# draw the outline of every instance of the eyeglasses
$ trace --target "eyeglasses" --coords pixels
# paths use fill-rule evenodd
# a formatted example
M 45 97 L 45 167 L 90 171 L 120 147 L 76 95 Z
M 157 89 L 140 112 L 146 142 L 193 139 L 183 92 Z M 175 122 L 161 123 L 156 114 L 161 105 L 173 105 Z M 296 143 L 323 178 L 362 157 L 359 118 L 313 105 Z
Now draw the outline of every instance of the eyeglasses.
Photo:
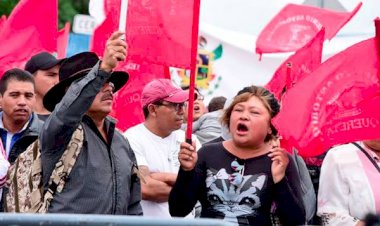
M 229 179 L 230 183 L 236 186 L 238 186 L 242 184 L 243 180 L 244 172 L 245 168 L 245 164 L 243 160 L 239 159 L 236 158 L 235 160 L 231 162 L 231 166 L 233 173 L 229 176 L 228 181 Z
M 160 103 L 161 102 L 157 103 L 154 105 L 162 106 L 171 107 L 169 108 L 174 108 L 175 111 L 178 112 L 184 108 L 185 103 L 176 103 L 168 102 L 164 103 L 162 102 Z

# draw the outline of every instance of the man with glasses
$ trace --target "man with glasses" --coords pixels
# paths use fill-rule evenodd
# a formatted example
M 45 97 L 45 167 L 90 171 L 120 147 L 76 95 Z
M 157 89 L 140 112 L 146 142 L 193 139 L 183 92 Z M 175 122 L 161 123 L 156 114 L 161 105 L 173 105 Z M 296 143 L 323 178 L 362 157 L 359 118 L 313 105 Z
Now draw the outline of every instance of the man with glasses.
M 145 121 L 129 129 L 124 133 L 136 155 L 137 163 L 144 179 L 142 181 L 142 198 L 141 205 L 145 216 L 165 218 L 170 217 L 168 205 L 168 196 L 177 177 L 179 166 L 178 154 L 181 142 L 185 141 L 185 133 L 180 128 L 184 118 L 184 103 L 188 100 L 189 92 L 177 87 L 168 79 L 156 79 L 147 84 L 143 89 L 141 98 Z M 201 146 L 198 140 L 193 137 L 196 142 L 197 149 Z

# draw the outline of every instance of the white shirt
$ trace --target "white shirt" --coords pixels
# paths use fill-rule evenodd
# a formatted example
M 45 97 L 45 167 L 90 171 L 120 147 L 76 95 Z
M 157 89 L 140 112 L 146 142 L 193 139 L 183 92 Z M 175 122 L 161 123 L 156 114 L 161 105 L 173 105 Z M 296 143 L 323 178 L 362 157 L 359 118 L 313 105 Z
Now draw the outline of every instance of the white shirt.
M 124 134 L 124 135 L 128 140 L 136 156 L 137 164 L 147 166 L 151 172 L 159 172 L 178 173 L 180 164 L 178 158 L 178 153 L 180 149 L 180 144 L 185 141 L 185 132 L 181 130 L 177 130 L 173 132 L 168 136 L 164 138 L 158 136 L 148 130 L 143 123 L 142 123 L 128 129 Z M 159 203 L 142 199 L 141 204 L 144 216 L 162 217 L 166 218 L 171 217 L 169 211 L 168 202 Z M 201 146 L 199 141 L 193 134 L 192 139 L 196 141 L 196 146 L 198 150 Z
M 376 208 L 380 209 L 380 195 L 378 191 L 380 191 L 380 175 L 378 171 L 368 159 L 357 147 L 352 144 L 345 144 L 331 149 L 327 154 L 324 160 L 321 168 L 320 183 L 318 197 L 318 215 L 321 216 L 324 223 L 323 225 L 345 226 L 356 225 L 359 220 L 363 220 L 367 213 L 376 213 Z M 358 143 L 363 147 L 363 143 Z

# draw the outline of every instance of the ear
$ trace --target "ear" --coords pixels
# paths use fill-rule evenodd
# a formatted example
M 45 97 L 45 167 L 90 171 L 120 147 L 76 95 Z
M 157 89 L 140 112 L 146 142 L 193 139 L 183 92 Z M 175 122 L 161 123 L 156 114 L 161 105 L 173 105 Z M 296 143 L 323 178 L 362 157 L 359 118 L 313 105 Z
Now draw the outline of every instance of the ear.
M 269 126 L 268 130 L 268 134 L 272 134 L 272 130 Z
M 148 107 L 149 115 L 151 115 L 155 117 L 157 115 L 155 106 L 152 104 L 151 103 Z

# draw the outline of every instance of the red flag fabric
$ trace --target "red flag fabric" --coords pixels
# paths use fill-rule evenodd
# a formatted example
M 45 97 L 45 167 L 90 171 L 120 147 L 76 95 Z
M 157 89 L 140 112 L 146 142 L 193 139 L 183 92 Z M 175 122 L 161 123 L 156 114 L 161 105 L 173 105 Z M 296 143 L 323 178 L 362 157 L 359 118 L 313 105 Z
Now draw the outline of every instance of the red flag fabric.
M 13 10 L 0 32 L 0 77 L 4 72 L 6 70 L 16 67 L 23 68 L 26 61 L 33 55 L 42 51 L 55 52 L 57 47 L 57 38 L 58 4 L 57 0 L 21 0 Z
M 144 121 L 145 120 L 141 104 L 141 94 L 144 86 L 149 82 L 154 79 L 161 78 L 170 78 L 170 76 L 167 72 L 168 68 L 160 65 L 148 64 L 135 64 L 130 62 L 119 66 L 117 70 L 121 70 L 128 71 L 130 75 L 127 85 L 120 90 L 115 94 L 114 100 L 113 109 L 110 115 L 118 120 L 117 126 L 120 130 L 124 131 L 129 128 Z
M 126 32 L 127 32 L 126 38 L 130 48 L 128 54 L 129 58 L 136 62 L 143 60 L 153 63 L 167 66 L 171 66 L 190 69 L 193 17 L 199 17 L 199 11 L 197 15 L 193 15 L 193 6 L 196 1 L 192 0 L 183 0 L 179 1 L 129 1 Z M 197 24 L 193 26 L 199 26 Z
M 289 4 L 284 7 L 265 27 L 258 37 L 256 43 L 256 53 L 260 54 L 265 53 L 291 52 L 299 49 L 312 39 L 321 28 L 325 26 L 326 32 L 326 38 L 330 40 L 334 37 L 337 32 L 354 16 L 363 4 L 360 2 L 352 12 L 338 12 L 305 5 Z
M 119 65 L 118 70 L 127 70 L 130 74 L 130 78 L 127 85 L 115 95 L 113 110 L 111 115 L 118 120 L 117 128 L 124 130 L 145 120 L 144 118 L 141 106 L 140 97 L 144 85 L 153 79 L 160 78 L 170 78 L 169 66 L 189 69 L 191 58 L 191 46 L 193 15 L 193 7 L 194 1 L 190 0 L 184 0 L 182 1 L 128 1 L 128 8 L 126 30 L 126 40 L 128 44 L 128 58 L 126 62 Z M 90 45 L 90 50 L 102 57 L 106 41 L 112 32 L 118 29 L 120 10 L 120 0 L 114 1 L 105 1 L 106 18 L 101 25 L 96 28 Z
M 118 120 L 117 126 L 120 130 L 124 131 L 130 127 L 135 125 L 144 121 L 144 117 L 141 104 L 141 93 L 144 86 L 153 79 L 160 78 L 170 78 L 167 67 L 161 65 L 151 64 L 144 62 L 134 62 L 130 59 L 125 62 L 120 62 L 118 66 L 115 70 L 127 71 L 130 75 L 127 85 L 116 93 L 114 99 L 113 109 L 110 115 Z M 119 15 L 119 12 L 115 12 L 116 8 L 112 7 L 108 7 L 109 10 L 108 15 L 101 25 L 96 28 L 93 35 L 91 43 L 91 50 L 101 56 L 103 55 L 105 44 L 108 38 L 112 33 L 114 31 L 118 29 L 118 21 L 117 17 L 111 15 Z M 128 49 L 129 52 L 130 47 Z
M 194 0 L 182 0 L 180 1 L 128 1 L 128 8 L 126 28 L 126 40 L 128 44 L 128 59 L 134 62 L 144 62 L 162 65 L 189 69 L 191 56 L 191 44 L 193 9 Z M 105 37 L 109 37 L 110 34 L 118 28 L 119 20 L 118 15 L 120 14 L 119 7 L 114 7 L 119 0 L 114 2 L 105 8 L 109 11 L 104 14 L 111 15 L 111 19 L 107 17 L 110 21 L 107 23 L 109 32 L 103 33 Z M 95 50 L 101 49 L 101 43 L 97 43 L 93 41 L 90 49 Z
M 1 30 L 4 25 L 6 21 L 6 16 L 4 15 L 3 14 L 0 18 L 0 33 L 1 31 Z
M 269 82 L 265 87 L 273 93 L 278 100 L 281 100 L 282 95 L 304 77 L 314 71 L 321 63 L 323 45 L 325 30 L 323 27 L 316 35 L 312 40 L 283 62 L 274 74 L 272 78 Z
M 323 153 L 333 145 L 359 140 L 380 138 L 380 89 L 379 80 L 377 76 L 377 65 L 378 61 L 376 49 L 376 40 L 373 38 L 354 45 L 332 57 L 324 63 L 315 71 L 300 81 L 291 89 L 287 93 L 283 98 L 281 111 L 273 121 L 280 134 L 295 147 L 299 150 L 301 155 L 305 157 L 316 156 Z
M 66 23 L 64 27 L 58 32 L 57 43 L 57 56 L 60 60 L 61 59 L 66 57 L 68 43 L 69 39 L 70 29 L 70 23 Z
M 99 56 L 103 56 L 103 54 L 105 46 L 107 40 L 111 35 L 112 33 L 118 29 L 118 20 L 119 22 L 118 16 L 112 16 L 115 15 L 119 15 L 119 11 L 118 13 L 116 8 L 111 11 L 107 12 L 105 20 L 94 30 L 90 45 L 90 51 L 94 52 Z

